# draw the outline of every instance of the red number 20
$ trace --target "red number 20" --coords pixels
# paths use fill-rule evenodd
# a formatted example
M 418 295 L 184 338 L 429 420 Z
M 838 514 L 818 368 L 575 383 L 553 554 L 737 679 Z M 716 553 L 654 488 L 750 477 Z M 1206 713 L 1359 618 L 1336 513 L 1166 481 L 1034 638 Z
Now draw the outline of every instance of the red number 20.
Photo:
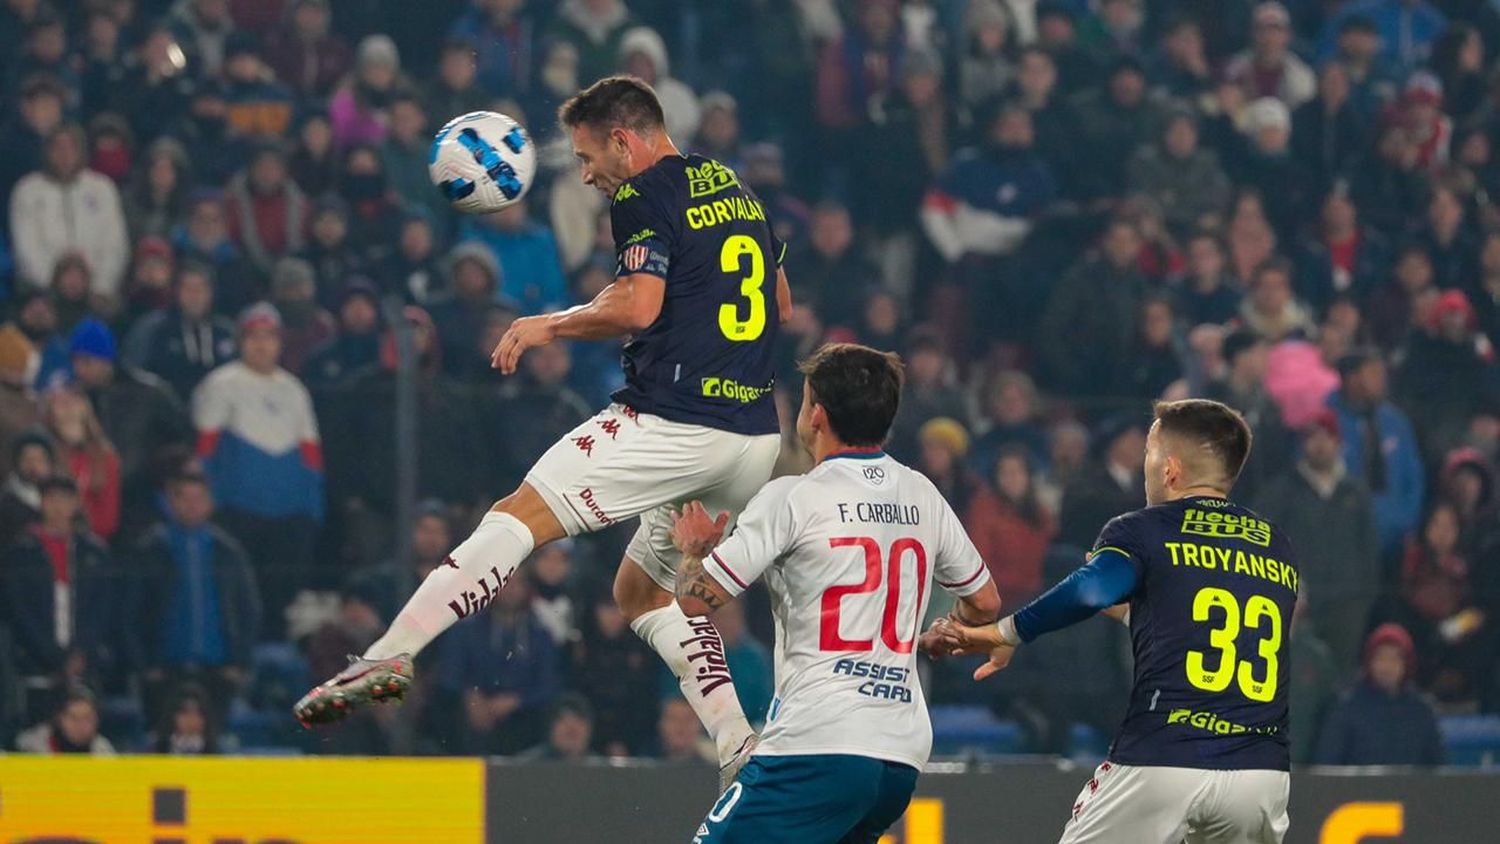
M 880 633 L 882 641 L 893 652 L 901 654 L 911 653 L 918 632 L 927 576 L 927 559 L 925 550 L 919 541 L 913 538 L 901 538 L 892 543 L 887 562 L 882 566 L 882 549 L 877 541 L 870 537 L 838 537 L 829 539 L 831 548 L 858 547 L 864 550 L 865 577 L 862 583 L 832 586 L 823 593 L 821 603 L 820 648 L 824 651 L 864 652 L 873 650 L 873 639 L 844 639 L 840 631 L 841 604 L 845 597 L 873 592 L 879 588 L 884 577 L 887 587 Z M 903 640 L 897 628 L 897 616 L 901 590 L 901 563 L 907 551 L 914 552 L 916 564 L 916 598 L 911 639 Z

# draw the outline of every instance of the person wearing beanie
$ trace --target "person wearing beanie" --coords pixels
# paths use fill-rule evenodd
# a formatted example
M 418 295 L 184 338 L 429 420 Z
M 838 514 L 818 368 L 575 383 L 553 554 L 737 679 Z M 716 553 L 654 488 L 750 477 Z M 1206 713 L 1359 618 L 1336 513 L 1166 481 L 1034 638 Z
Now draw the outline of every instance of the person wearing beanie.
M 378 364 L 382 321 L 379 294 L 374 284 L 364 277 L 356 276 L 345 285 L 338 307 L 339 333 L 310 355 L 304 368 L 304 378 L 311 389 L 345 383 L 350 377 Z
M 206 377 L 193 394 L 193 419 L 198 431 L 198 451 L 222 514 L 221 522 L 243 543 L 257 567 L 269 626 L 279 631 L 283 612 L 307 582 L 317 533 L 325 512 L 322 445 L 310 395 L 299 379 L 277 363 L 282 354 L 282 320 L 275 307 L 263 301 L 243 311 L 238 322 L 240 359 L 221 366 Z
M 385 138 L 389 124 L 389 105 L 394 92 L 404 86 L 399 53 L 396 43 L 387 35 L 377 33 L 366 36 L 357 47 L 354 74 L 334 95 L 329 104 L 329 116 L 332 124 L 334 147 L 341 152 L 359 144 L 379 145 Z
M 11 472 L 9 445 L 23 432 L 36 426 L 39 417 L 32 389 L 40 362 L 40 358 L 28 337 L 14 324 L 8 323 L 0 327 L 0 478 Z
M 236 352 L 235 324 L 214 312 L 216 293 L 213 269 L 203 264 L 191 263 L 179 267 L 173 282 L 170 307 L 148 314 L 135 324 L 124 342 L 122 357 L 127 364 L 153 373 L 166 381 L 179 399 L 186 401 L 199 382 L 213 369 L 233 358 Z
M 80 323 L 69 338 L 72 378 L 88 397 L 107 438 L 118 452 L 124 490 L 136 490 L 147 474 L 150 463 L 164 449 L 192 444 L 193 436 L 191 423 L 182 405 L 165 382 L 156 376 L 120 361 L 113 332 L 101 322 L 91 318 Z
M 1338 415 L 1326 408 L 1300 431 L 1300 450 L 1295 463 L 1267 482 L 1255 497 L 1255 510 L 1284 530 L 1298 552 L 1304 595 L 1309 611 L 1301 623 L 1311 625 L 1328 646 L 1339 670 L 1352 670 L 1357 660 L 1370 611 L 1379 593 L 1381 578 L 1380 553 L 1370 492 L 1361 480 L 1351 477 L 1343 458 L 1342 431 Z
M 578 85 L 585 86 L 616 71 L 625 34 L 636 22 L 624 0 L 564 0 L 559 5 L 548 34 L 552 37 L 573 44 L 578 52 Z
M 1239 86 L 1248 101 L 1263 97 L 1275 97 L 1288 109 L 1294 109 L 1316 96 L 1316 79 L 1310 68 L 1290 48 L 1293 36 L 1291 16 L 1286 7 L 1276 0 L 1266 0 L 1255 7 L 1252 17 L 1252 39 L 1249 48 L 1231 58 L 1224 71 L 1226 78 Z
M 428 309 L 441 341 L 445 371 L 450 375 L 463 378 L 477 378 L 490 368 L 482 347 L 486 310 L 497 298 L 503 279 L 501 266 L 490 249 L 480 243 L 466 242 L 456 246 L 447 254 L 445 293 L 433 299 Z M 519 303 L 511 303 L 519 309 Z
M 1360 681 L 1334 704 L 1320 730 L 1313 761 L 1325 765 L 1381 765 L 1434 766 L 1442 764 L 1446 755 L 1435 714 L 1425 697 L 1412 684 L 1417 657 L 1411 634 L 1398 624 L 1388 623 L 1375 628 L 1364 642 L 1363 671 Z
M 281 365 L 294 374 L 301 374 L 307 356 L 337 334 L 337 323 L 333 316 L 318 303 L 316 272 L 310 263 L 300 258 L 283 258 L 275 264 L 271 279 L 271 299 L 282 320 L 282 354 Z

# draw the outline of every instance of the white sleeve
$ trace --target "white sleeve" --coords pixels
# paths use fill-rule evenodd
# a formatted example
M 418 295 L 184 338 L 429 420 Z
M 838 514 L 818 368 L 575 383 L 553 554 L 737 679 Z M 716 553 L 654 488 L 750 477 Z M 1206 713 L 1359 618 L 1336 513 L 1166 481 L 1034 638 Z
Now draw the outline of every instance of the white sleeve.
M 47 253 L 47 242 L 41 231 L 49 222 L 40 211 L 46 205 L 34 197 L 42 188 L 38 177 L 27 176 L 18 182 L 11 195 L 10 208 L 10 221 L 12 237 L 12 246 L 18 274 L 30 287 L 46 289 L 50 283 L 53 257 Z
M 732 596 L 739 596 L 778 559 L 791 549 L 797 538 L 796 522 L 789 494 L 794 482 L 780 483 L 773 481 L 752 498 L 739 518 L 736 529 L 703 562 L 705 571 Z
M 228 399 L 228 393 L 223 384 L 224 379 L 222 370 L 217 370 L 207 377 L 194 392 L 192 399 L 192 413 L 194 425 L 200 433 L 221 431 L 228 426 L 232 413 L 231 405 Z
M 939 528 L 939 544 L 933 577 L 938 586 L 959 597 L 965 597 L 979 591 L 991 578 L 988 570 L 959 518 L 940 497 L 941 513 Z

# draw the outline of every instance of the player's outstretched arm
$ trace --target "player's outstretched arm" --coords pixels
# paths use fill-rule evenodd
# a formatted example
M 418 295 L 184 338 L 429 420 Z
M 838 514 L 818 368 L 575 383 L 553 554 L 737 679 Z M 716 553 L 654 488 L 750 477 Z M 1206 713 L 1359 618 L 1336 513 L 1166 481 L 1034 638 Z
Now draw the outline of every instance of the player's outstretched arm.
M 515 373 L 521 356 L 527 349 L 549 344 L 557 339 L 574 339 L 595 340 L 628 335 L 642 330 L 651 325 L 660 314 L 665 294 L 665 281 L 661 277 L 646 273 L 637 273 L 620 278 L 600 292 L 591 302 L 554 313 L 517 319 L 509 327 L 492 354 L 492 366 L 507 374 Z
M 675 517 L 671 537 L 674 544 L 684 556 L 676 577 L 676 598 L 683 613 L 690 617 L 708 615 L 732 599 L 729 593 L 704 569 L 702 560 L 721 542 L 730 515 L 724 511 L 716 517 L 711 516 L 701 502 L 693 501 L 684 505 L 682 512 Z

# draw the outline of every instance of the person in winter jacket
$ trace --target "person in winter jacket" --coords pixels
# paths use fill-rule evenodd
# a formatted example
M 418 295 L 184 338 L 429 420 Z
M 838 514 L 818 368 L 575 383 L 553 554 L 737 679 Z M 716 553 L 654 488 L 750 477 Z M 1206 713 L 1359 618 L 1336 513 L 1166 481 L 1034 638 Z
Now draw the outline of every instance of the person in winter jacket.
M 685 140 L 693 137 L 697 132 L 701 116 L 701 111 L 697 96 L 689 86 L 670 75 L 670 66 L 665 43 L 656 31 L 648 27 L 633 27 L 625 32 L 621 39 L 619 58 L 621 69 L 644 80 L 653 87 L 663 108 L 668 136 Z
M 187 401 L 198 384 L 209 372 L 232 359 L 236 353 L 234 324 L 214 312 L 215 294 L 213 271 L 203 264 L 186 264 L 178 269 L 173 290 L 173 303 L 169 308 L 146 315 L 134 325 L 124 344 L 122 356 L 126 364 L 155 374 L 169 385 L 180 400 Z
M 1442 764 L 1445 754 L 1436 718 L 1429 703 L 1411 686 L 1416 656 L 1411 634 L 1397 624 L 1384 624 L 1372 632 L 1365 643 L 1363 677 L 1332 708 L 1322 728 L 1314 754 L 1314 763 L 1332 765 L 1400 765 L 1433 766 Z
M 81 255 L 90 269 L 93 293 L 109 298 L 118 296 L 129 258 L 129 242 L 118 189 L 110 179 L 85 167 L 86 145 L 82 129 L 72 124 L 58 127 L 46 139 L 44 168 L 20 179 L 10 198 L 10 227 L 18 274 L 24 283 L 34 287 L 46 287 L 59 260 L 70 255 Z
M 1363 352 L 1355 352 L 1340 360 L 1338 366 L 1342 384 L 1340 390 L 1329 397 L 1328 404 L 1338 415 L 1343 437 L 1343 456 L 1350 475 L 1363 480 L 1373 495 L 1377 528 L 1382 554 L 1389 557 L 1398 552 L 1419 521 L 1425 494 L 1425 477 L 1417 442 L 1409 417 L 1388 400 L 1388 380 L 1386 364 L 1379 357 Z
M 269 275 L 276 259 L 300 251 L 305 243 L 310 214 L 309 202 L 298 186 L 290 179 L 285 156 L 278 147 L 267 144 L 258 149 L 245 169 L 231 180 L 226 197 L 230 233 L 256 269 L 263 275 Z

